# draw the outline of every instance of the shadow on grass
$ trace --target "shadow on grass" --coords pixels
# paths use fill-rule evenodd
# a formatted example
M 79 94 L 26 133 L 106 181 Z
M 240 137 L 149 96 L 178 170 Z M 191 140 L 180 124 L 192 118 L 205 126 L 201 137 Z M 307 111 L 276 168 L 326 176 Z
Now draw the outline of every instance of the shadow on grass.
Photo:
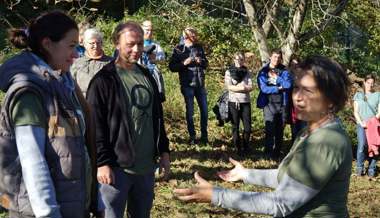
M 171 179 L 181 180 L 188 181 L 194 179 L 194 173 L 198 171 L 200 175 L 200 176 L 209 181 L 214 181 L 221 180 L 217 177 L 216 173 L 222 169 L 210 167 L 206 167 L 202 165 L 192 165 L 190 170 L 186 171 L 178 170 L 172 171 L 171 175 Z

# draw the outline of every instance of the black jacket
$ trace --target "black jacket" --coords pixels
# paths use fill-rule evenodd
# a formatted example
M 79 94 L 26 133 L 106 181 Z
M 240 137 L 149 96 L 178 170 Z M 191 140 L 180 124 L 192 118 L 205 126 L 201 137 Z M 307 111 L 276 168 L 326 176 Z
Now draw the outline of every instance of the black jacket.
M 204 85 L 205 75 L 204 71 L 208 65 L 208 61 L 206 57 L 203 49 L 201 45 L 197 44 L 187 47 L 182 44 L 176 46 L 173 51 L 172 57 L 171 57 L 169 65 L 169 69 L 174 72 L 179 72 L 179 76 L 180 82 L 182 87 L 186 87 L 199 86 L 203 87 Z M 186 66 L 183 63 L 185 59 L 190 57 L 198 57 L 202 60 L 200 64 L 193 62 Z
M 87 100 L 91 106 L 95 116 L 96 132 L 97 160 L 97 166 L 99 167 L 104 165 L 126 167 L 132 166 L 135 160 L 135 150 L 131 138 L 131 131 L 128 123 L 132 122 L 127 112 L 128 99 L 124 98 L 125 92 L 122 82 L 116 71 L 115 62 L 112 61 L 96 74 L 90 83 L 87 93 Z M 164 152 L 169 152 L 169 143 L 164 126 L 163 111 L 157 86 L 154 79 L 146 68 L 138 65 L 140 69 L 149 80 L 154 90 L 153 104 L 152 108 L 153 120 L 154 139 L 156 152 L 156 157 Z

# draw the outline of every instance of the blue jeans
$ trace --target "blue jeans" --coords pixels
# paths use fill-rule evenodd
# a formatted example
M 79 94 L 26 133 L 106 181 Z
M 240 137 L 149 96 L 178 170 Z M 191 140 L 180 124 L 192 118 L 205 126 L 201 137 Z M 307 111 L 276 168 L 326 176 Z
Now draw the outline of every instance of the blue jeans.
M 125 208 L 127 207 L 128 217 L 133 218 L 150 218 L 150 211 L 152 207 L 154 195 L 154 174 L 153 172 L 146 175 L 139 175 L 126 173 L 122 168 L 113 168 L 115 179 L 114 184 L 110 185 L 105 184 L 101 184 L 100 190 L 102 198 L 106 208 L 105 211 L 105 218 L 120 218 L 124 217 Z
M 185 102 L 186 106 L 186 115 L 187 127 L 189 134 L 190 138 L 195 139 L 196 134 L 195 131 L 193 118 L 194 110 L 194 97 L 196 98 L 200 111 L 201 138 L 207 138 L 207 124 L 208 120 L 207 97 L 207 93 L 205 88 L 203 87 L 181 87 L 181 91 L 184 97 Z
M 377 161 L 375 157 L 368 157 L 368 148 L 366 136 L 365 131 L 363 127 L 359 125 L 357 125 L 357 138 L 358 142 L 357 151 L 357 156 L 356 173 L 361 176 L 364 172 L 364 162 L 366 158 L 368 158 L 369 164 L 368 171 L 368 175 L 371 176 L 375 176 L 376 171 L 376 167 Z

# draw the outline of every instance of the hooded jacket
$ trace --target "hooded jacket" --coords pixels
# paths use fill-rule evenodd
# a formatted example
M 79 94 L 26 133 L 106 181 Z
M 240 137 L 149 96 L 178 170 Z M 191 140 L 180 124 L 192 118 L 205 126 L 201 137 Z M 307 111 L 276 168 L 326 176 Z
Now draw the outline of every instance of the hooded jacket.
M 47 126 L 46 132 L 45 157 L 55 189 L 57 203 L 59 204 L 62 217 L 67 218 L 83 218 L 86 214 L 86 175 L 85 171 L 86 163 L 86 154 L 83 131 L 79 125 L 80 117 L 72 100 L 73 90 L 69 89 L 65 83 L 64 79 L 58 72 L 52 71 L 46 66 L 40 63 L 35 55 L 28 51 L 24 51 L 5 62 L 0 68 L 0 89 L 6 94 L 0 113 L 0 189 L 2 200 L 6 202 L 9 210 L 19 214 L 23 217 L 34 217 L 25 185 L 22 178 L 22 170 L 16 144 L 14 127 L 11 121 L 11 111 L 16 98 L 26 92 L 32 92 L 41 97 L 45 113 L 47 118 L 46 122 Z

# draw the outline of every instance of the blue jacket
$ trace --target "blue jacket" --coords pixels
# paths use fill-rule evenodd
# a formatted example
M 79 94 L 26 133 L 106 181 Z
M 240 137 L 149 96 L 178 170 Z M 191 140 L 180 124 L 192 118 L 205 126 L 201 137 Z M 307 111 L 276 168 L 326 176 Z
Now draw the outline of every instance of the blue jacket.
M 260 90 L 259 95 L 257 99 L 257 107 L 259 108 L 263 108 L 269 103 L 268 100 L 268 95 L 273 94 L 277 94 L 282 93 L 283 97 L 283 103 L 282 101 L 283 106 L 285 106 L 289 104 L 290 95 L 290 91 L 292 87 L 292 77 L 288 70 L 286 69 L 284 65 L 280 65 L 276 68 L 280 70 L 279 76 L 278 76 L 276 81 L 276 85 L 272 85 L 268 84 L 268 73 L 270 69 L 269 64 L 266 64 L 259 72 L 257 78 L 257 83 L 259 87 Z M 284 88 L 281 90 L 278 88 L 280 87 Z

